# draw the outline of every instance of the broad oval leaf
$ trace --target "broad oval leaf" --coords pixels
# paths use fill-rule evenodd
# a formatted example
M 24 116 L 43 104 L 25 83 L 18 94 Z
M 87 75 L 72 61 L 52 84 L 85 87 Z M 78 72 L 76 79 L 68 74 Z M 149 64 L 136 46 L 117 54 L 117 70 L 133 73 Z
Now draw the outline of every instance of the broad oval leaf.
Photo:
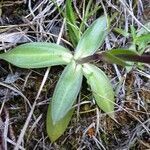
M 56 141 L 64 132 L 66 129 L 70 121 L 74 111 L 74 109 L 72 109 L 60 120 L 54 125 L 52 119 L 51 108 L 51 104 L 50 102 L 48 109 L 47 115 L 46 124 L 47 133 L 51 141 L 52 142 Z
M 107 34 L 107 18 L 104 16 L 103 16 L 99 18 L 95 21 L 94 22 L 85 32 L 79 41 L 79 42 L 75 51 L 75 59 L 81 58 L 94 54 L 97 49 L 101 46 Z
M 65 116 L 66 114 L 71 108 L 73 104 L 76 99 L 80 89 L 83 75 L 82 73 L 82 69 L 81 65 L 77 65 L 73 60 L 70 64 L 68 64 L 60 77 L 60 78 L 56 86 L 53 97 L 52 98 L 52 116 L 53 124 L 54 124 Z
M 89 64 L 84 64 L 83 67 L 83 73 L 85 76 L 89 85 L 90 85 L 92 91 L 96 101 L 99 107 L 106 113 L 108 113 L 109 116 L 114 119 L 114 93 L 111 85 L 108 78 L 107 77 L 104 72 L 97 67 L 93 65 Z
M 7 61 L 16 66 L 23 68 L 41 68 L 46 67 L 63 64 L 67 64 L 71 61 L 72 57 L 72 56 L 71 52 L 67 49 L 59 45 L 53 43 L 39 42 L 35 42 L 31 43 L 28 43 L 18 46 L 10 51 L 6 52 L 7 53 L 0 54 L 0 59 L 3 59 Z

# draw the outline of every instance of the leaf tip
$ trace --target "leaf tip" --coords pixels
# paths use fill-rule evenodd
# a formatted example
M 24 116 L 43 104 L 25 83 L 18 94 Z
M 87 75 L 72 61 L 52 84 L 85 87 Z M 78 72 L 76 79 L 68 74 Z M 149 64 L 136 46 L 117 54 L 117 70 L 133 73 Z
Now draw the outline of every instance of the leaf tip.
M 115 117 L 115 116 L 114 112 L 110 113 L 108 115 L 111 119 L 116 120 Z

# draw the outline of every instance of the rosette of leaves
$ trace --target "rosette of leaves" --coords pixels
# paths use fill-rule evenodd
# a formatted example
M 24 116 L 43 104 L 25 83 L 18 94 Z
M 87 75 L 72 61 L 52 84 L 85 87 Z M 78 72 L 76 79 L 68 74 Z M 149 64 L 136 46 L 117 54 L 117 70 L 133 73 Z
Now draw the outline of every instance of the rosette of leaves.
M 73 54 L 66 48 L 59 45 L 53 43 L 39 42 L 27 43 L 19 46 L 5 53 L 0 54 L 0 59 L 5 60 L 14 65 L 23 68 L 40 68 L 59 65 L 66 65 L 58 81 L 48 108 L 46 126 L 47 124 L 47 132 L 52 142 L 58 139 L 63 133 L 66 129 L 71 119 L 74 109 L 72 107 L 75 103 L 81 87 L 82 81 L 84 75 L 90 87 L 96 102 L 99 107 L 112 118 L 114 119 L 114 94 L 113 89 L 110 83 L 108 78 L 102 70 L 90 63 L 91 58 L 92 60 L 99 59 L 106 60 L 112 63 L 115 63 L 123 65 L 127 65 L 126 61 L 127 61 L 128 56 L 137 56 L 136 54 L 127 50 L 113 50 L 108 52 L 96 53 L 98 49 L 102 44 L 108 32 L 108 27 L 107 20 L 106 16 L 102 16 L 94 21 L 88 29 L 84 33 L 81 37 Z
M 0 54 L 0 58 L 5 60 L 16 66 L 23 68 L 39 68 L 52 66 L 57 65 L 67 65 L 64 70 L 60 77 L 55 89 L 52 99 L 50 103 L 47 115 L 47 127 L 48 133 L 52 141 L 56 140 L 63 132 L 67 126 L 71 118 L 73 112 L 71 109 L 76 100 L 81 87 L 83 75 L 86 77 L 89 84 L 90 85 L 98 105 L 106 112 L 113 112 L 114 108 L 114 94 L 111 86 L 108 79 L 104 73 L 100 69 L 95 66 L 91 65 L 87 63 L 84 65 L 76 61 L 89 55 L 93 55 L 101 45 L 105 38 L 107 34 L 107 20 L 105 16 L 102 16 L 95 21 L 85 32 L 82 36 L 75 50 L 74 55 L 66 48 L 56 44 L 51 43 L 37 42 L 24 44 L 17 47 L 6 53 Z M 113 117 L 113 115 L 110 116 Z

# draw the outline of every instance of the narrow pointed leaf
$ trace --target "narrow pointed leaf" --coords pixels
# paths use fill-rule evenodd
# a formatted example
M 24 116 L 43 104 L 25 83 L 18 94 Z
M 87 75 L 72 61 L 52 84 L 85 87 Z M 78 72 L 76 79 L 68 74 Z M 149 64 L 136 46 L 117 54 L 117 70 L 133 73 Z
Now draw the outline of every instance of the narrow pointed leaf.
M 80 34 L 78 26 L 76 24 L 76 20 L 74 12 L 72 6 L 72 0 L 66 0 L 66 13 L 67 25 L 69 36 L 73 45 L 76 46 L 79 40 Z
M 95 21 L 94 22 L 85 32 L 79 41 L 79 42 L 75 51 L 75 59 L 81 58 L 94 54 L 97 49 L 101 46 L 107 34 L 107 18 L 104 16 L 103 16 L 99 18 Z
M 106 113 L 108 113 L 109 116 L 114 119 L 114 112 L 113 114 L 114 108 L 114 93 L 111 85 L 108 78 L 107 77 L 104 72 L 95 66 L 90 64 L 84 64 L 83 67 L 83 72 L 86 78 L 88 83 L 90 86 L 96 101 L 99 107 Z
M 135 50 L 121 49 L 112 49 L 106 52 L 108 52 L 109 53 L 116 56 L 119 55 L 128 54 L 129 55 L 133 55 L 138 54 Z
M 125 37 L 129 37 L 130 34 L 126 31 L 120 28 L 114 28 L 114 31 L 124 36 Z
M 56 86 L 52 100 L 52 116 L 53 124 L 54 124 L 65 116 L 66 114 L 71 108 L 73 104 L 76 99 L 80 89 L 82 80 L 82 70 L 81 65 L 77 65 L 73 60 L 65 69 L 62 74 Z
M 67 49 L 59 45 L 51 43 L 41 42 L 32 42 L 34 43 L 29 43 L 18 46 L 10 51 L 6 52 L 7 53 L 0 54 L 0 59 L 1 59 L 5 60 L 14 65 L 23 68 L 41 68 L 46 67 L 63 64 L 68 64 L 71 60 L 72 56 L 71 52 Z
M 113 49 L 109 51 L 108 51 L 103 54 L 104 59 L 110 62 L 115 63 L 119 65 L 126 66 L 133 65 L 128 62 L 139 62 L 146 63 L 150 63 L 150 56 L 148 55 L 140 55 L 142 56 L 138 55 L 135 51 L 120 49 Z
M 125 57 L 122 57 L 126 55 L 130 56 L 137 55 L 137 53 L 136 52 L 132 50 L 118 49 L 112 49 L 112 50 L 104 52 L 103 54 L 104 60 L 109 61 L 107 62 L 114 63 L 120 65 L 124 67 L 127 66 L 131 66 L 131 64 L 127 61 L 129 61 L 131 60 L 126 61 L 128 60 L 122 59 Z
M 51 141 L 52 142 L 56 141 L 64 132 L 66 129 L 70 121 L 74 111 L 74 109 L 72 109 L 59 121 L 54 125 L 53 124 L 52 119 L 51 108 L 51 104 L 50 102 L 48 109 L 47 115 L 46 124 L 47 133 Z
M 140 46 L 140 43 L 144 43 L 142 42 L 146 43 L 150 43 L 150 34 L 144 34 L 146 35 L 142 35 L 138 37 L 137 37 L 136 41 Z
M 133 41 L 134 44 L 135 42 L 135 40 L 137 35 L 136 34 L 136 30 L 134 26 L 132 25 L 130 25 L 131 34 Z
M 103 60 L 109 63 L 116 64 L 117 64 L 124 67 L 126 66 L 130 66 L 130 64 L 126 63 L 126 62 L 118 57 L 117 57 L 114 55 L 108 52 L 105 52 L 103 55 Z

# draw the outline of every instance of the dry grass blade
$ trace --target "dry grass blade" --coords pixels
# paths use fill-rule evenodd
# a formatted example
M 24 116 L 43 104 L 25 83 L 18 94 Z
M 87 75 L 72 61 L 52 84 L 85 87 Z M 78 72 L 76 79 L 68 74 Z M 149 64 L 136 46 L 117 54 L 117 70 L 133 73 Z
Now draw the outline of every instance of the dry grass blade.
M 15 88 L 9 85 L 2 82 L 0 82 L 0 85 L 10 89 L 11 90 L 12 90 L 17 93 L 24 98 L 24 101 L 25 99 L 28 104 L 30 108 L 31 106 L 31 105 L 29 101 L 22 92 Z
M 129 13 L 139 25 L 140 25 L 149 32 L 150 32 L 150 29 L 149 29 L 140 22 L 134 15 L 133 11 L 130 10 L 125 3 L 126 2 L 124 2 L 121 0 L 119 0 L 120 2 Z

